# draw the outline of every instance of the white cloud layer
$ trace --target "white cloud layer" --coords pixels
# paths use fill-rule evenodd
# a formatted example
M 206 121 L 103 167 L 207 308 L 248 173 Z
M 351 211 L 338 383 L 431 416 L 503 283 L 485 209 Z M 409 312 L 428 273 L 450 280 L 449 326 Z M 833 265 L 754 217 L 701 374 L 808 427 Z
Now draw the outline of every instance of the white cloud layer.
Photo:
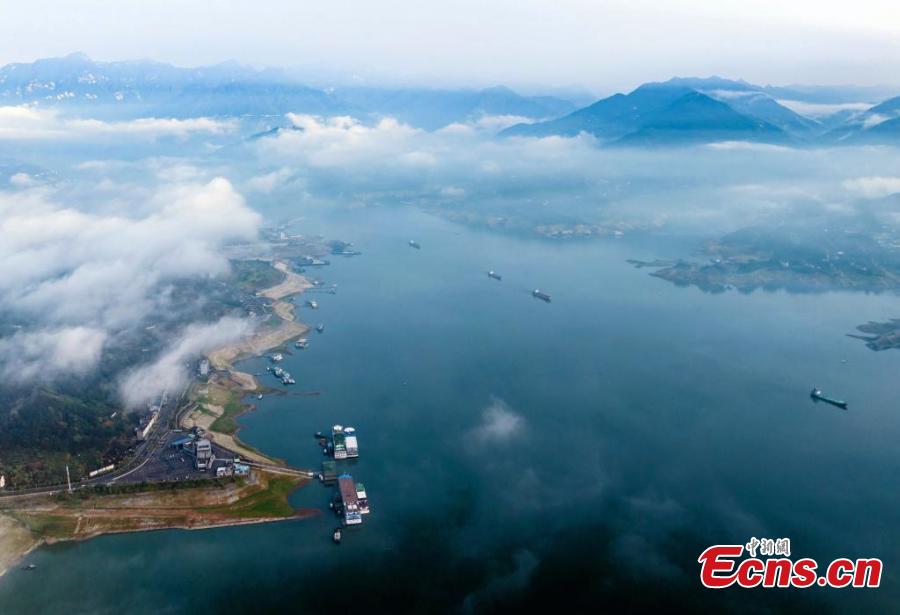
M 302 130 L 286 130 L 249 144 L 261 168 L 273 173 L 287 166 L 294 170 L 290 183 L 304 187 L 297 201 L 362 206 L 382 202 L 419 203 L 473 223 L 501 224 L 527 231 L 546 220 L 573 218 L 607 227 L 618 223 L 636 228 L 678 227 L 682 230 L 725 233 L 769 219 L 798 205 L 821 213 L 836 206 L 854 208 L 856 195 L 842 189 L 842 181 L 863 176 L 892 175 L 897 167 L 897 149 L 884 147 L 800 148 L 733 140 L 705 145 L 654 149 L 598 147 L 593 137 L 496 138 L 470 124 L 457 124 L 432 132 L 421 131 L 390 118 L 370 125 L 348 117 L 326 119 L 294 114 L 293 121 Z
M 293 173 L 290 168 L 285 167 L 269 173 L 252 177 L 247 181 L 246 186 L 248 189 L 265 194 L 269 194 L 282 185 Z
M 0 193 L 0 309 L 8 320 L 22 322 L 29 328 L 2 341 L 5 352 L 0 352 L 0 372 L 17 369 L 25 376 L 34 376 L 33 370 L 20 370 L 19 357 L 26 361 L 43 353 L 52 368 L 49 372 L 84 373 L 82 367 L 96 364 L 103 341 L 111 332 L 131 328 L 164 302 L 157 291 L 167 281 L 225 273 L 229 266 L 220 249 L 227 241 L 254 239 L 257 233 L 261 217 L 250 209 L 228 181 L 218 177 L 206 183 L 176 183 L 163 186 L 140 203 L 129 203 L 102 213 L 84 211 L 57 202 L 58 194 L 41 188 Z M 78 341 L 85 342 L 81 355 L 74 351 Z M 62 335 L 58 344 L 50 338 Z M 78 363 L 68 359 L 75 353 Z M 128 215 L 137 209 L 142 215 Z
M 166 136 L 183 138 L 196 134 L 222 134 L 232 131 L 236 128 L 236 122 L 204 118 L 175 119 L 171 118 L 142 118 L 126 121 L 104 121 L 93 119 L 66 118 L 54 109 L 29 106 L 0 106 L 0 140 L 94 139 L 116 137 L 140 138 L 150 140 Z
M 177 392 L 187 383 L 189 376 L 189 368 L 185 363 L 213 349 L 235 341 L 251 332 L 252 326 L 249 321 L 230 317 L 225 317 L 214 323 L 189 325 L 181 333 L 154 362 L 136 367 L 124 375 L 119 387 L 120 395 L 128 408 L 136 408 L 157 398 L 165 391 Z
M 810 118 L 816 119 L 830 116 L 843 111 L 863 112 L 874 106 L 870 103 L 862 102 L 840 103 L 834 103 L 830 104 L 822 103 L 813 103 L 802 101 L 779 99 L 777 102 L 795 112 Z
M 33 332 L 20 332 L 5 338 L 0 338 L 0 373 L 5 380 L 19 383 L 37 379 L 50 380 L 62 374 L 79 375 L 88 373 L 94 369 L 99 361 L 108 334 L 101 329 L 78 326 L 45 329 Z
M 843 187 L 852 192 L 858 193 L 867 198 L 879 198 L 896 193 L 900 193 L 900 177 L 880 176 L 870 176 L 846 180 L 843 183 Z

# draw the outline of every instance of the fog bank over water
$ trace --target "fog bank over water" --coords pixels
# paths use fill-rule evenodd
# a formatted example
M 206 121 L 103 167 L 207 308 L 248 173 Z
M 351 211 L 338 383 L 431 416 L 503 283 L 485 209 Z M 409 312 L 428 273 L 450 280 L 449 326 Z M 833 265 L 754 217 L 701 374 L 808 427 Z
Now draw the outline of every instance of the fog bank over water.
M 720 233 L 759 223 L 779 225 L 795 215 L 818 216 L 837 221 L 870 213 L 880 221 L 896 221 L 876 200 L 899 190 L 896 170 L 900 153 L 893 147 L 797 148 L 740 142 L 726 142 L 688 147 L 648 149 L 600 147 L 590 136 L 498 139 L 472 125 L 452 125 L 432 133 L 387 120 L 369 126 L 348 118 L 324 120 L 306 116 L 292 118 L 297 128 L 259 139 L 251 148 L 263 172 L 245 181 L 250 188 L 265 185 L 265 196 L 277 203 L 279 196 L 356 206 L 396 202 L 417 204 L 454 217 L 496 227 L 529 228 L 540 224 L 621 223 L 624 227 L 684 232 Z

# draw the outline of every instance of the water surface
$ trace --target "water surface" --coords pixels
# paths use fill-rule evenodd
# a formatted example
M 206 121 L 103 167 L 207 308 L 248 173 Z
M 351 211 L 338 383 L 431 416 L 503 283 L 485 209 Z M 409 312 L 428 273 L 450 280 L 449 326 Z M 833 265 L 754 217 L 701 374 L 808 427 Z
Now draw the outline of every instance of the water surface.
M 203 610 L 317 612 L 350 606 L 372 611 L 452 611 L 562 604 L 576 612 L 597 604 L 643 606 L 667 604 L 801 608 L 885 607 L 900 598 L 893 565 L 900 550 L 894 523 L 900 510 L 896 383 L 900 352 L 875 353 L 844 335 L 860 323 L 900 315 L 900 302 L 895 296 L 840 293 L 806 295 L 772 292 L 709 294 L 668 284 L 626 264 L 624 259 L 681 256 L 690 242 L 657 238 L 558 243 L 498 235 L 462 227 L 412 209 L 378 209 L 312 214 L 299 224 L 303 231 L 353 241 L 363 256 L 333 259 L 318 275 L 340 286 L 338 295 L 318 295 L 319 312 L 297 309 L 302 318 L 327 324 L 324 335 L 310 334 L 311 347 L 284 359 L 300 391 L 322 391 L 318 397 L 267 397 L 242 422 L 243 440 L 294 465 L 317 468 L 323 457 L 311 435 L 338 422 L 358 428 L 362 456 L 350 471 L 366 485 L 373 511 L 360 531 L 349 532 L 340 548 L 329 542 L 335 519 L 325 511 L 330 491 L 314 483 L 295 494 L 295 504 L 324 509 L 318 518 L 263 526 L 121 535 L 40 549 L 28 558 L 37 571 L 12 570 L 0 583 L 0 613 L 158 613 Z M 790 537 L 796 557 L 881 557 L 886 563 L 882 589 L 863 592 L 733 592 L 715 595 L 698 589 L 696 556 L 708 544 L 744 542 L 752 536 Z M 813 384 L 851 402 L 847 412 L 808 400 Z M 529 296 L 536 285 L 553 295 L 549 305 Z M 486 277 L 488 268 L 504 274 L 502 283 Z M 260 372 L 266 361 L 254 359 L 246 368 Z

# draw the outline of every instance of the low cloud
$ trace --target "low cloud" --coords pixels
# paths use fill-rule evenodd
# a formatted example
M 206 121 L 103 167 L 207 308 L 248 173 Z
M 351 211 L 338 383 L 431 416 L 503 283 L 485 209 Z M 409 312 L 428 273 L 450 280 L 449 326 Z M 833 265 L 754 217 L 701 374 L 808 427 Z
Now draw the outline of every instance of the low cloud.
M 0 338 L 0 373 L 5 381 L 20 383 L 37 379 L 51 380 L 62 374 L 79 375 L 91 372 L 98 364 L 107 335 L 105 331 L 91 327 L 75 326 L 26 332 L 19 332 L 5 338 Z
M 590 136 L 499 139 L 471 124 L 455 124 L 430 133 L 388 118 L 371 125 L 349 117 L 327 118 L 293 115 L 294 130 L 283 130 L 247 144 L 258 165 L 273 174 L 286 166 L 294 171 L 290 182 L 303 187 L 295 193 L 299 202 L 311 205 L 393 203 L 421 204 L 475 224 L 497 224 L 511 230 L 529 230 L 543 224 L 565 220 L 608 228 L 612 226 L 726 233 L 746 226 L 774 220 L 798 207 L 821 214 L 858 208 L 855 196 L 839 188 L 843 180 L 865 175 L 891 175 L 897 167 L 897 149 L 884 147 L 798 148 L 736 140 L 669 148 L 603 148 Z M 753 192 L 736 193 L 733 186 L 756 186 Z M 277 176 L 260 175 L 259 182 L 267 186 Z
M 829 104 L 780 99 L 776 101 L 782 105 L 801 115 L 815 119 L 827 117 L 834 114 L 845 111 L 863 112 L 874 106 L 870 103 L 862 102 L 840 103 Z
M 114 202 L 88 211 L 62 203 L 68 196 L 42 187 L 0 193 L 0 312 L 11 322 L 23 322 L 27 328 L 1 341 L 8 352 L 0 353 L 0 374 L 14 369 L 24 377 L 37 377 L 35 370 L 20 369 L 14 350 L 18 348 L 30 357 L 43 344 L 62 357 L 69 341 L 79 338 L 87 342 L 84 364 L 96 364 L 96 352 L 107 335 L 133 327 L 155 310 L 162 309 L 165 298 L 158 292 L 163 284 L 173 281 L 227 273 L 229 265 L 220 248 L 229 241 L 255 239 L 261 217 L 250 209 L 228 181 L 218 177 L 206 183 L 168 183 L 149 194 L 121 204 Z M 44 373 L 51 375 L 61 372 L 84 373 L 78 363 L 61 360 Z M 71 334 L 55 347 L 45 337 L 53 332 Z M 87 332 L 98 332 L 88 338 Z
M 410 145 L 428 133 L 401 123 L 391 118 L 383 119 L 373 126 L 368 126 L 351 117 L 346 116 L 332 117 L 325 119 L 309 115 L 288 114 L 288 118 L 296 130 L 280 132 L 277 137 L 261 140 L 262 146 L 280 153 L 300 156 L 305 163 L 314 167 L 331 167 L 357 163 L 370 160 L 375 156 L 390 156 L 396 161 L 404 156 L 414 155 L 418 150 Z
M 27 173 L 21 172 L 12 175 L 9 179 L 9 183 L 13 186 L 19 188 L 26 188 L 34 185 L 37 183 L 33 177 Z
M 867 129 L 875 126 L 889 120 L 894 117 L 890 115 L 881 114 L 877 113 L 872 113 L 872 114 L 865 116 L 863 120 L 863 127 Z
M 583 185 L 583 176 L 597 173 L 597 166 L 589 164 L 594 157 L 603 157 L 590 137 L 500 140 L 493 138 L 496 128 L 516 119 L 487 117 L 470 124 L 455 124 L 433 132 L 423 131 L 388 117 L 369 125 L 351 117 L 322 117 L 289 114 L 294 130 L 285 130 L 254 142 L 252 146 L 262 165 L 292 166 L 306 189 L 314 194 L 359 193 L 368 197 L 383 191 L 401 190 L 408 195 L 419 193 L 436 194 L 445 186 L 466 187 L 482 182 L 495 194 L 507 188 L 523 193 L 533 189 L 545 190 L 549 187 Z M 265 175 L 255 180 L 264 188 L 272 178 Z
M 291 169 L 285 167 L 269 173 L 252 177 L 246 183 L 246 187 L 253 191 L 265 194 L 269 194 L 282 185 L 290 178 L 293 173 Z
M 486 444 L 497 443 L 505 443 L 520 437 L 525 433 L 526 421 L 522 416 L 516 413 L 502 400 L 498 398 L 493 398 L 490 405 L 482 412 L 480 424 L 473 430 L 472 435 L 478 442 Z
M 772 152 L 790 152 L 793 148 L 779 145 L 746 141 L 722 141 L 718 142 L 709 143 L 707 147 L 714 150 L 740 150 L 749 151 Z
M 845 189 L 852 192 L 860 194 L 867 198 L 879 198 L 896 193 L 900 193 L 900 177 L 880 176 L 871 176 L 845 180 L 842 184 Z
M 236 121 L 207 118 L 192 118 L 186 119 L 164 118 L 142 118 L 125 121 L 108 121 L 64 117 L 58 110 L 31 106 L 0 106 L 0 141 L 7 140 L 89 139 L 122 136 L 133 138 L 142 138 L 151 140 L 165 136 L 183 138 L 196 134 L 224 134 L 235 130 L 237 126 Z
M 510 115 L 484 115 L 474 120 L 463 123 L 453 123 L 446 126 L 436 132 L 440 134 L 461 134 L 480 132 L 486 133 L 492 135 L 497 133 L 508 127 L 519 124 L 530 124 L 534 123 L 534 119 L 522 116 Z
M 165 391 L 176 392 L 188 382 L 190 368 L 187 363 L 212 350 L 240 339 L 252 331 L 252 324 L 246 320 L 230 317 L 225 317 L 214 323 L 188 325 L 169 345 L 155 361 L 129 370 L 122 378 L 119 388 L 120 395 L 127 408 L 137 408 L 156 399 Z

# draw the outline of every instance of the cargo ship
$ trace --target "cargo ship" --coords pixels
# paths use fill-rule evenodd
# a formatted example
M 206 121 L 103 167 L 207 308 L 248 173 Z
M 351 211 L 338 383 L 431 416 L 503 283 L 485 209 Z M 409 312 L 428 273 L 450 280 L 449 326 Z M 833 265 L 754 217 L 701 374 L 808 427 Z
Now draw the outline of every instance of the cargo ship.
M 502 276 L 494 271 L 495 270 L 490 270 L 488 273 L 488 277 L 496 280 L 500 281 L 502 280 Z
M 338 477 L 338 485 L 341 501 L 341 510 L 343 518 L 344 525 L 357 525 L 362 523 L 362 518 L 357 497 L 357 490 L 351 475 L 347 474 L 343 474 Z
M 544 292 L 539 289 L 536 289 L 531 292 L 533 297 L 544 301 L 550 303 L 551 299 L 550 295 Z
M 317 266 L 319 267 L 329 265 L 329 261 L 310 256 L 303 256 L 298 259 L 301 266 Z
M 834 399 L 824 395 L 820 389 L 814 387 L 811 391 L 810 396 L 815 401 L 822 401 L 828 403 L 846 410 L 848 405 L 846 401 Z

